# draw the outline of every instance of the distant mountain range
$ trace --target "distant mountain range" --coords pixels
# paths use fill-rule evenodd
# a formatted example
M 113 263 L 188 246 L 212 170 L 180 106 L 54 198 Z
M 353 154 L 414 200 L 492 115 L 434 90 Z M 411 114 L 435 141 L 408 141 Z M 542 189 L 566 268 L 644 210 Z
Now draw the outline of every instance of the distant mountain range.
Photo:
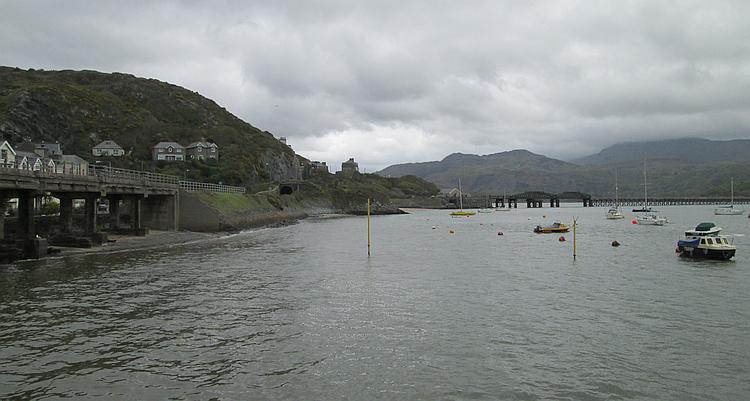
M 729 161 L 747 161 L 750 157 L 750 140 L 740 140 L 718 141 L 694 138 L 679 139 L 650 142 L 640 142 L 622 143 L 611 146 L 596 154 L 574 160 L 574 163 L 582 165 L 600 165 L 648 159 L 671 159 L 706 162 Z
M 716 141 L 697 139 L 679 140 L 618 144 L 605 149 L 596 154 L 570 162 L 553 159 L 524 150 L 516 150 L 480 156 L 468 154 L 454 153 L 439 161 L 400 164 L 387 167 L 377 174 L 389 176 L 415 175 L 432 182 L 442 188 L 455 188 L 460 176 L 464 191 L 501 194 L 535 190 L 551 192 L 580 191 L 599 196 L 613 195 L 615 186 L 615 171 L 617 171 L 620 196 L 641 197 L 643 193 L 643 173 L 645 156 L 649 193 L 654 196 L 676 196 L 729 195 L 730 176 L 735 178 L 735 196 L 750 196 L 750 140 Z

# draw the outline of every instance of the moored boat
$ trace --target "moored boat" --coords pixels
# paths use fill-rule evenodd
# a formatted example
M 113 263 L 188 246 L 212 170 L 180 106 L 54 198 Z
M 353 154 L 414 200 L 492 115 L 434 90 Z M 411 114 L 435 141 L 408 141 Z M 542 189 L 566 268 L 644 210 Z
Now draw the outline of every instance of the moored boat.
M 636 216 L 636 220 L 637 224 L 642 225 L 654 225 L 661 226 L 667 223 L 667 219 L 666 218 L 655 213 L 647 213 Z
M 566 225 L 559 222 L 556 222 L 551 225 L 547 226 L 537 225 L 534 229 L 534 233 L 563 233 L 569 231 L 569 227 Z
M 624 216 L 617 207 L 612 207 L 607 211 L 606 216 L 607 219 L 622 219 L 625 217 Z
M 459 209 L 460 210 L 449 213 L 453 217 L 466 217 L 475 215 L 476 213 L 472 211 L 464 211 L 463 208 L 463 196 L 461 186 L 461 181 L 459 177 L 458 181 L 459 189 L 458 187 L 459 203 Z
M 718 206 L 714 211 L 714 215 L 741 215 L 745 212 L 743 208 L 738 208 L 734 206 L 733 195 L 733 176 L 730 180 L 731 191 L 730 204 L 726 205 Z
M 676 250 L 681 256 L 702 259 L 729 260 L 736 254 L 736 248 L 730 236 L 720 235 L 721 227 L 716 227 L 714 223 L 699 223 L 694 230 L 686 230 L 684 238 L 678 241 Z

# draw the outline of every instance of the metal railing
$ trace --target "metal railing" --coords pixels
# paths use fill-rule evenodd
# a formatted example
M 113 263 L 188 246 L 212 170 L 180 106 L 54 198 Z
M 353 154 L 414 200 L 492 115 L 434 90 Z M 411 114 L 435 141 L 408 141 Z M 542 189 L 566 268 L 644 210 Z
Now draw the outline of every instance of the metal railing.
M 189 192 L 206 191 L 210 192 L 231 193 L 245 193 L 247 188 L 243 187 L 231 186 L 220 184 L 207 183 L 199 182 L 179 180 L 180 189 Z
M 227 185 L 182 180 L 176 176 L 143 171 L 115 168 L 107 166 L 89 165 L 89 174 L 102 178 L 106 181 L 126 181 L 138 183 L 142 185 L 176 187 L 188 192 L 205 191 L 212 192 L 235 193 L 245 193 L 247 188 Z
M 93 175 L 102 178 L 106 181 L 126 181 L 138 183 L 143 185 L 160 186 L 179 186 L 179 177 L 175 176 L 149 172 L 95 165 L 89 165 L 89 175 Z

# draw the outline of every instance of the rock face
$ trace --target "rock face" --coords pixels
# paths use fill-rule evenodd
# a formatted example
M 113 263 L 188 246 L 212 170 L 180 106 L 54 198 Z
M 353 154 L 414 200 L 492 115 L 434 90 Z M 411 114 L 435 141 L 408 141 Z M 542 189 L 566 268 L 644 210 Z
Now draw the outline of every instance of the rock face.
M 141 168 L 141 162 L 151 161 L 151 146 L 161 141 L 173 141 L 186 145 L 204 138 L 215 142 L 219 147 L 220 161 L 217 165 L 191 169 L 205 180 L 235 185 L 249 185 L 272 178 L 277 180 L 296 178 L 300 171 L 299 164 L 308 162 L 269 133 L 260 130 L 234 116 L 211 100 L 184 88 L 155 80 L 139 78 L 126 74 L 108 74 L 91 71 L 39 71 L 0 67 L 0 136 L 16 144 L 24 141 L 47 142 L 60 142 L 66 154 L 76 154 L 92 161 L 91 147 L 107 139 L 113 140 L 125 149 L 127 156 L 111 160 L 120 167 Z M 168 166 L 155 164 L 154 168 L 172 172 Z

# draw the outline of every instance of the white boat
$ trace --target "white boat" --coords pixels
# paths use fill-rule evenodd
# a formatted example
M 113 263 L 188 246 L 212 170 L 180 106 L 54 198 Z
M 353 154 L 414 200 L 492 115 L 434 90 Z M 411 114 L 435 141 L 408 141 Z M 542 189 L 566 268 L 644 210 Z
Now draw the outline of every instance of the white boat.
M 634 209 L 634 211 L 643 212 L 638 214 L 635 219 L 639 225 L 651 225 L 662 226 L 668 222 L 666 218 L 659 215 L 657 211 L 652 209 L 648 206 L 647 195 L 647 187 L 646 164 L 644 159 L 644 205 L 642 209 Z
M 714 223 L 699 223 L 694 230 L 686 230 L 684 238 L 678 241 L 676 251 L 681 256 L 702 259 L 728 260 L 734 256 L 736 252 L 736 248 L 731 237 L 720 235 L 721 227 L 716 227 Z
M 731 190 L 730 205 L 723 205 L 715 208 L 714 213 L 716 215 L 742 215 L 746 211 L 742 208 L 736 208 L 733 203 L 733 176 L 730 181 L 731 183 Z
M 463 208 L 463 204 L 462 200 L 463 198 L 460 177 L 458 180 L 459 189 L 458 187 L 459 193 L 459 209 L 460 210 L 449 213 L 453 217 L 462 217 L 466 216 L 466 217 L 475 215 L 476 213 L 472 211 L 464 211 Z
M 621 219 L 625 218 L 619 208 L 618 188 L 617 179 L 617 170 L 615 170 L 615 202 L 613 206 L 608 210 L 606 214 L 606 218 L 612 220 L 617 219 Z
M 625 217 L 624 216 L 620 210 L 616 207 L 611 207 L 607 212 L 606 214 L 606 218 L 611 220 L 618 219 L 622 219 Z

